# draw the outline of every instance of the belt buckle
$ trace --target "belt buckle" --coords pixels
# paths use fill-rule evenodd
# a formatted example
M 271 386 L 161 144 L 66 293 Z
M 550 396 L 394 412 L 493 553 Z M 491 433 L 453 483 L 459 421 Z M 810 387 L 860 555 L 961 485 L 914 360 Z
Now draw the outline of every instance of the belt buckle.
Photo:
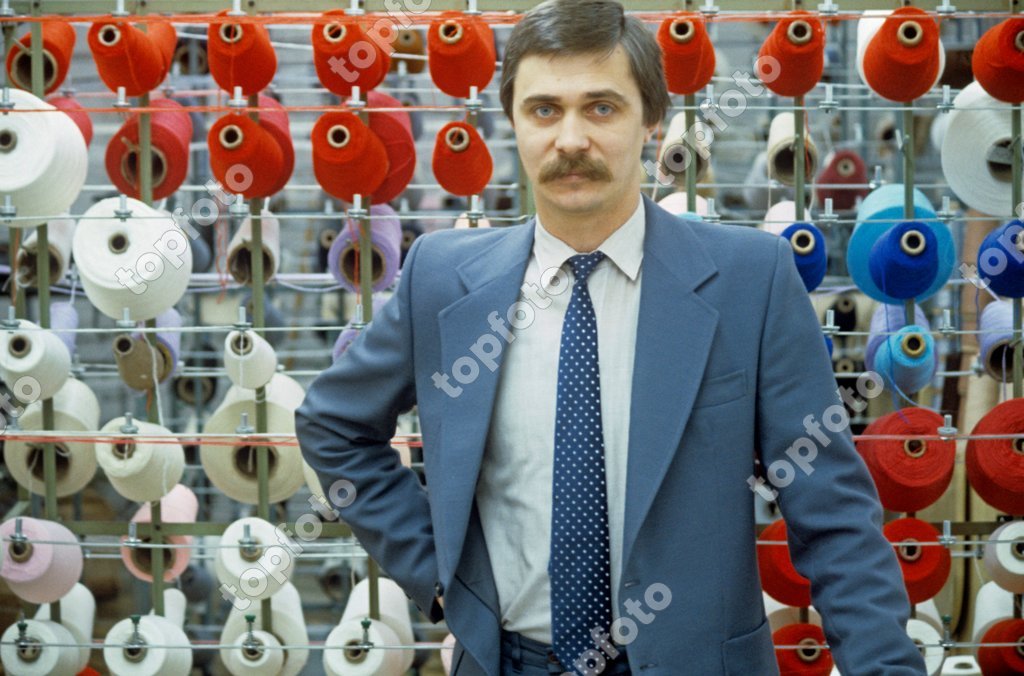
M 560 661 L 554 653 L 553 649 L 549 649 L 547 652 L 547 658 L 549 674 L 556 675 L 560 675 L 566 673 L 564 668 Z

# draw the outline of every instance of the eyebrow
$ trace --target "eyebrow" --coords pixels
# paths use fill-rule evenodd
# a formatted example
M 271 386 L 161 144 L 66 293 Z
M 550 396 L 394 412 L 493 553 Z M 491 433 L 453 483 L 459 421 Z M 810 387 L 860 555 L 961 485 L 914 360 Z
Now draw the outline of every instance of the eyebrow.
M 587 100 L 607 99 L 623 105 L 628 105 L 628 100 L 617 91 L 610 89 L 604 89 L 584 93 L 583 98 Z M 557 103 L 561 101 L 561 97 L 555 95 L 543 94 L 537 94 L 525 98 L 521 104 L 521 107 L 525 107 L 535 104 L 547 103 L 545 104 Z

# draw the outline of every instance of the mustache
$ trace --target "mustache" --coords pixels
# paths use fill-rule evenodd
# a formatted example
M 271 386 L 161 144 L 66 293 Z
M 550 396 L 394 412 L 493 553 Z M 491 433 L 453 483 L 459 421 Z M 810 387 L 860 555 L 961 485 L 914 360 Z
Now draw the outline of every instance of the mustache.
M 557 180 L 571 174 L 577 174 L 592 180 L 605 181 L 611 180 L 611 174 L 605 165 L 582 154 L 576 155 L 563 155 L 550 162 L 541 169 L 538 179 L 541 183 Z

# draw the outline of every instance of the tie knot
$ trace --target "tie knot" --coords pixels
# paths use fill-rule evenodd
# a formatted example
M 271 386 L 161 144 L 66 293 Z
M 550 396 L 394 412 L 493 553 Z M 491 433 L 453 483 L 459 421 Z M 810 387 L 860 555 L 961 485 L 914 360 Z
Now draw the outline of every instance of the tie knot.
M 596 251 L 589 254 L 581 254 L 570 257 L 568 261 L 572 268 L 577 282 L 581 282 L 585 283 L 590 274 L 601 260 L 606 256 L 602 251 Z

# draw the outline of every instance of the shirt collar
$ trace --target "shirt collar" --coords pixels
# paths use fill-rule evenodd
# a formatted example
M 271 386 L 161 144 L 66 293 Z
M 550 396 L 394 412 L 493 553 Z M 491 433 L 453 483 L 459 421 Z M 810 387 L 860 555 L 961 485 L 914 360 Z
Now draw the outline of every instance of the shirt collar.
M 645 233 L 645 210 L 644 201 L 641 197 L 633 214 L 598 247 L 631 281 L 635 281 L 638 275 L 643 253 L 643 244 Z M 571 257 L 579 253 L 567 244 L 550 233 L 543 225 L 538 214 L 535 221 L 533 253 L 537 258 L 541 271 L 545 271 L 551 268 L 559 268 Z

